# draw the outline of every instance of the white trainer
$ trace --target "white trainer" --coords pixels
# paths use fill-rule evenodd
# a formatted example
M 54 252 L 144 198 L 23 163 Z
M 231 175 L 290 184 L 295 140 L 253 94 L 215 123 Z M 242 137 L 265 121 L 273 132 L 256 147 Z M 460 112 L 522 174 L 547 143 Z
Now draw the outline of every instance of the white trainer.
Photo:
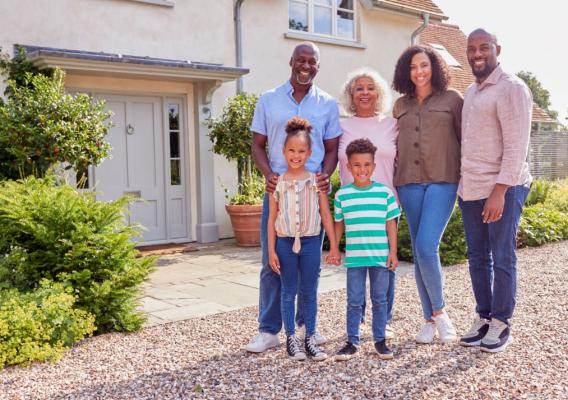
M 423 344 L 427 344 L 432 343 L 436 334 L 436 327 L 435 323 L 429 322 L 425 322 L 422 327 L 420 331 L 416 336 L 415 339 L 417 343 Z
M 314 336 L 316 345 L 322 345 L 326 343 L 328 339 L 324 336 L 316 329 L 316 330 L 313 336 Z M 306 330 L 305 325 L 303 325 L 298 327 L 298 336 L 301 340 L 302 342 L 305 341 L 305 337 Z
M 255 353 L 261 353 L 271 348 L 276 347 L 280 345 L 280 341 L 279 340 L 278 335 L 271 334 L 266 332 L 260 332 L 260 333 L 251 339 L 251 341 L 243 348 L 247 351 Z
M 458 337 L 455 329 L 448 315 L 444 309 L 441 314 L 432 317 L 435 323 L 438 333 L 439 338 L 442 343 L 449 343 L 457 341 Z
M 385 339 L 394 339 L 395 337 L 395 331 L 393 327 L 389 324 L 387 323 L 385 327 Z

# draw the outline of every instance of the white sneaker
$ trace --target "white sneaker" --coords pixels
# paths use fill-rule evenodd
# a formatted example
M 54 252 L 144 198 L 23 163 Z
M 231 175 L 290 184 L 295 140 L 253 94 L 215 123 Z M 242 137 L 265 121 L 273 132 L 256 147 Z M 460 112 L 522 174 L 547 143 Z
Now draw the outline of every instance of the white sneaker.
M 480 347 L 481 351 L 493 353 L 504 351 L 509 344 L 513 342 L 513 337 L 507 324 L 494 318 L 489 322 L 488 332 L 481 341 Z
M 389 324 L 387 323 L 385 327 L 385 339 L 394 339 L 395 337 L 395 331 L 393 327 Z
M 476 312 L 473 322 L 469 331 L 463 335 L 460 339 L 459 344 L 463 346 L 468 347 L 480 346 L 482 340 L 488 332 L 489 326 L 489 321 L 480 317 Z
M 431 317 L 435 323 L 438 332 L 439 338 L 442 343 L 449 343 L 454 342 L 458 339 L 456 331 L 448 315 L 444 309 L 441 315 Z
M 415 339 L 417 343 L 423 344 L 427 344 L 432 343 L 436 334 L 436 327 L 435 323 L 427 322 L 425 322 L 422 327 L 420 331 L 416 336 Z
M 324 336 L 316 329 L 316 330 L 314 334 L 315 341 L 317 345 L 322 345 L 326 343 L 328 339 Z M 305 325 L 303 325 L 298 327 L 298 336 L 302 341 L 306 341 L 305 340 L 306 334 L 305 336 L 306 330 Z
M 281 345 L 279 340 L 278 335 L 271 334 L 266 332 L 260 332 L 260 333 L 251 339 L 251 341 L 243 348 L 247 351 L 255 353 L 262 353 L 268 349 Z

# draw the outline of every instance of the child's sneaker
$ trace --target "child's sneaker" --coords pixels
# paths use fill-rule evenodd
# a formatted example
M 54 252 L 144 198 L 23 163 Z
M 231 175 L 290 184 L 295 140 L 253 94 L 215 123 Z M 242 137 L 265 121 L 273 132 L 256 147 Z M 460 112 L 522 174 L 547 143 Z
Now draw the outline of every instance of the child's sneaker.
M 460 338 L 459 344 L 468 347 L 479 346 L 482 340 L 488 332 L 489 326 L 489 321 L 481 317 L 476 313 L 473 323 L 469 331 Z
M 337 361 L 346 361 L 357 355 L 358 349 L 358 347 L 352 343 L 348 341 L 343 348 L 341 348 L 335 356 L 334 359 Z
M 316 329 L 314 334 L 316 342 L 317 345 L 321 345 L 326 343 L 328 339 L 324 336 Z M 299 335 L 298 333 L 298 335 L 301 340 L 305 340 L 305 337 L 306 329 L 305 325 L 298 326 Z
M 427 322 L 425 322 L 422 327 L 420 331 L 416 336 L 415 339 L 417 343 L 423 344 L 427 344 L 431 343 L 434 339 L 436 332 L 436 327 L 435 323 Z
M 328 355 L 319 348 L 316 342 L 315 334 L 305 339 L 305 350 L 307 355 L 316 361 L 322 361 L 328 358 Z
M 503 351 L 513 340 L 510 330 L 509 326 L 505 323 L 496 319 L 492 319 L 489 324 L 489 328 L 487 333 L 483 339 L 481 340 L 480 349 L 485 352 L 489 352 L 494 353 Z
M 381 340 L 383 341 L 379 341 L 375 342 L 375 348 L 378 354 L 379 358 L 385 360 L 391 359 L 395 356 L 392 350 L 388 348 L 386 344 L 386 340 Z
M 287 352 L 290 358 L 297 361 L 301 361 L 306 359 L 306 355 L 301 348 L 299 339 L 294 335 L 287 336 L 286 344 L 287 346 Z
M 454 342 L 458 339 L 456 331 L 448 315 L 445 310 L 439 315 L 431 317 L 435 322 L 436 327 L 438 332 L 439 338 L 442 343 L 449 343 Z

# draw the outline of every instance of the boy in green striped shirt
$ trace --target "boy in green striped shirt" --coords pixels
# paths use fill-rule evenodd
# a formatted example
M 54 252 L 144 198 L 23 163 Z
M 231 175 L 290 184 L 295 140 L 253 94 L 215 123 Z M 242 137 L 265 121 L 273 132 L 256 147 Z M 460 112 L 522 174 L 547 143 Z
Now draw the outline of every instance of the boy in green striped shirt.
M 347 360 L 357 354 L 360 339 L 359 330 L 366 287 L 366 276 L 369 275 L 372 310 L 372 328 L 376 351 L 381 359 L 393 359 L 393 352 L 387 347 L 385 339 L 385 328 L 387 320 L 387 293 L 389 282 L 389 270 L 394 270 L 398 267 L 397 248 L 397 219 L 400 213 L 395 197 L 388 187 L 371 179 L 375 166 L 374 160 L 376 148 L 369 139 L 359 139 L 351 142 L 347 147 L 348 168 L 354 179 L 353 183 L 340 188 L 335 194 L 335 231 L 338 244 L 344 231 L 346 236 L 346 254 L 344 262 L 347 269 L 347 343 L 335 356 L 335 360 Z

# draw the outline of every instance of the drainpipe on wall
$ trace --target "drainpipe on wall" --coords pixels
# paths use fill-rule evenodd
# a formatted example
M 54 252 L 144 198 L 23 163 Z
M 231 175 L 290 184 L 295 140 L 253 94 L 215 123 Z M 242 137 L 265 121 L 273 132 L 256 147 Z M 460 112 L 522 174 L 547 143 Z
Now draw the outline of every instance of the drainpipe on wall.
M 244 0 L 236 0 L 234 6 L 234 14 L 235 36 L 236 64 L 237 67 L 242 67 L 242 35 L 240 13 L 241 15 L 241 6 Z M 243 89 L 243 84 L 242 77 L 237 78 L 237 85 L 236 90 L 237 94 L 242 93 Z
M 420 33 L 429 26 L 429 20 L 430 14 L 428 13 L 424 13 L 422 14 L 423 18 L 423 22 L 421 26 L 420 26 L 412 33 L 411 38 L 411 44 L 412 46 L 416 44 L 417 38 Z

